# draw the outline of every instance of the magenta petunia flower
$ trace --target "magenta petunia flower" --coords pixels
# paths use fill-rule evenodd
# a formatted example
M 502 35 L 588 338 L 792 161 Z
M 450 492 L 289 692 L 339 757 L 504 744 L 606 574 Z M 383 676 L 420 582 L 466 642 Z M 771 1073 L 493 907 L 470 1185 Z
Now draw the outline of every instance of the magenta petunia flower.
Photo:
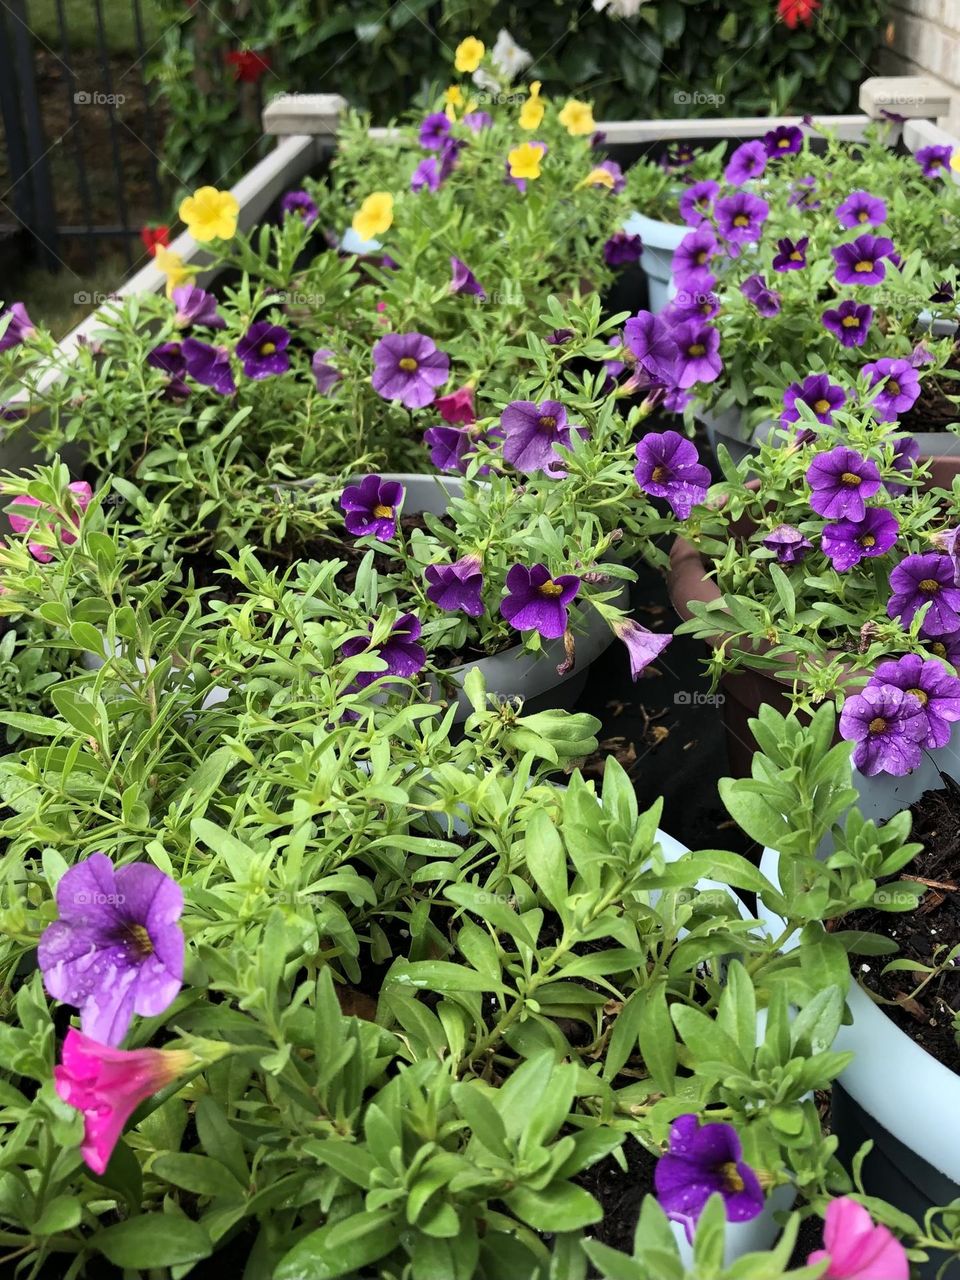
M 486 299 L 486 293 L 468 266 L 457 257 L 451 255 L 450 260 L 452 277 L 450 287 L 450 292 L 467 294 L 479 297 L 482 300 Z
M 809 1253 L 807 1265 L 829 1262 L 827 1269 L 822 1280 L 910 1280 L 910 1264 L 903 1247 L 886 1226 L 873 1224 L 868 1212 L 862 1205 L 847 1197 L 838 1197 L 829 1202 L 824 1217 L 824 1248 Z
M 678 348 L 678 359 L 675 385 L 682 389 L 688 388 L 699 382 L 706 383 L 714 381 L 723 370 L 723 362 L 719 355 L 720 333 L 716 328 L 705 322 L 690 321 L 675 327 L 673 336 Z
M 648 311 L 640 311 L 627 320 L 624 327 L 624 343 L 636 358 L 637 364 L 652 378 L 664 383 L 673 383 L 678 355 L 678 347 L 670 328 L 663 318 Z
M 13 303 L 10 307 L 0 313 L 0 353 L 24 343 L 36 332 L 36 328 L 29 316 L 24 304 L 18 301 Z
M 646 434 L 636 445 L 637 466 L 634 475 L 640 489 L 651 496 L 666 499 L 678 519 L 687 519 L 692 507 L 705 499 L 710 483 L 710 471 L 700 462 L 696 448 L 690 440 L 671 430 L 663 433 Z
M 435 192 L 440 188 L 442 182 L 439 162 L 437 158 L 432 155 L 420 161 L 416 166 L 410 179 L 410 189 L 412 193 L 417 194 L 425 189 Z
M 920 378 L 910 361 L 903 359 L 882 358 L 872 363 L 865 364 L 862 371 L 869 379 L 870 389 L 877 389 L 871 402 L 877 422 L 894 422 L 914 405 L 920 394 Z
M 781 417 L 781 423 L 786 424 L 800 420 L 801 415 L 797 405 L 802 402 L 811 409 L 819 422 L 826 425 L 832 423 L 834 411 L 842 406 L 847 398 L 843 388 L 836 384 L 832 384 L 826 374 L 813 374 L 807 376 L 802 383 L 791 383 L 784 393 L 784 410 Z
M 704 223 L 685 235 L 674 253 L 672 261 L 672 274 L 678 288 L 692 291 L 711 288 L 715 280 L 711 272 L 710 263 L 719 248 L 715 234 L 709 224 Z
M 319 217 L 318 207 L 307 191 L 301 189 L 287 192 L 281 199 L 280 205 L 282 214 L 284 218 L 292 216 L 298 217 L 308 226 L 316 222 Z
M 155 1049 L 121 1050 L 102 1044 L 71 1027 L 67 1031 L 62 1050 L 61 1063 L 54 1068 L 54 1087 L 60 1099 L 83 1114 L 84 1126 L 81 1154 L 88 1167 L 97 1175 L 102 1175 L 127 1122 L 138 1106 L 199 1064 L 199 1059 L 190 1050 L 161 1050 Z
M 435 112 L 427 115 L 422 122 L 419 131 L 419 143 L 424 149 L 439 151 L 450 137 L 452 130 L 451 123 L 444 112 Z
M 539 563 L 529 567 L 518 564 L 511 567 L 506 577 L 507 594 L 500 606 L 500 612 L 507 622 L 518 631 L 535 630 L 545 639 L 559 639 L 566 631 L 568 620 L 568 606 L 579 592 L 581 580 L 578 576 L 567 574 L 553 578 L 545 565 Z
M 174 324 L 179 328 L 198 326 L 217 329 L 223 329 L 227 323 L 217 312 L 217 300 L 214 295 L 194 284 L 185 284 L 172 290 L 172 298 L 175 308 Z
M 895 660 L 889 660 L 878 664 L 869 683 L 895 686 L 918 700 L 926 721 L 927 733 L 922 745 L 931 749 L 945 746 L 951 737 L 950 724 L 960 720 L 960 678 L 948 673 L 942 662 L 936 659 L 924 659 L 915 654 L 907 654 Z
M 898 521 L 892 513 L 882 508 L 868 508 L 862 521 L 842 519 L 832 524 L 825 525 L 821 533 L 821 548 L 838 572 L 846 572 L 864 559 L 883 555 L 891 549 L 896 541 L 899 529 Z
M 876 237 L 865 233 L 850 243 L 846 243 L 831 249 L 831 253 L 836 263 L 836 278 L 839 283 L 858 285 L 876 285 L 883 281 L 886 273 L 883 259 L 891 257 L 895 253 L 893 243 L 888 237 Z
M 385 672 L 366 671 L 358 674 L 355 683 L 358 688 L 364 688 L 377 681 L 392 678 L 411 678 L 420 672 L 426 664 L 426 651 L 418 642 L 421 634 L 421 621 L 413 614 L 404 614 L 392 626 L 388 638 L 371 651 L 388 665 Z M 354 657 L 371 649 L 370 637 L 359 636 L 344 641 L 340 648 L 344 657 Z M 374 625 L 370 622 L 367 629 L 372 633 Z
M 115 869 L 107 856 L 96 852 L 69 869 L 58 882 L 56 896 L 59 918 L 43 932 L 37 949 L 46 992 L 55 999 L 79 1009 L 83 1033 L 106 1045 L 117 1046 L 126 1034 L 134 1015 L 158 1016 L 174 1002 L 183 984 L 184 936 L 178 923 L 183 907 L 183 893 L 175 881 L 150 863 L 137 862 Z
M 736 148 L 731 155 L 724 172 L 725 181 L 731 185 L 738 186 L 751 179 L 761 177 L 765 169 L 768 158 L 767 151 L 762 141 L 754 140 L 743 143 Z
M 627 650 L 630 666 L 631 678 L 635 681 L 644 669 L 660 655 L 673 640 L 672 634 L 659 634 L 651 631 L 630 619 L 621 619 L 612 623 L 612 628 L 617 637 L 623 642 Z
M 426 566 L 425 575 L 428 585 L 426 591 L 427 597 L 445 612 L 461 612 L 472 617 L 480 617 L 485 612 L 481 597 L 484 583 L 481 560 L 475 555 L 468 555 L 451 564 L 435 564 Z
M 762 545 L 767 549 L 773 551 L 779 564 L 791 565 L 800 563 L 811 549 L 813 544 L 796 527 L 781 523 L 762 539 Z
M 772 265 L 775 270 L 782 272 L 804 269 L 807 265 L 806 252 L 809 241 L 809 237 L 803 237 L 795 242 L 788 238 L 778 239 L 778 253 L 774 256 Z
M 754 306 L 761 316 L 768 318 L 778 314 L 781 308 L 781 295 L 768 287 L 764 278 L 759 274 L 753 274 L 746 279 L 740 287 L 740 291 Z
M 572 427 L 568 424 L 565 407 L 557 401 L 547 400 L 538 405 L 534 401 L 512 401 L 504 410 L 501 419 L 501 426 L 504 434 L 503 453 L 504 459 L 526 474 L 543 471 L 552 476 L 562 475 L 561 461 L 555 446 L 569 447 Z
M 880 225 L 886 220 L 887 212 L 885 201 L 866 191 L 858 190 L 850 194 L 834 211 L 842 227 L 849 229 L 863 225 Z
M 312 357 L 311 368 L 319 394 L 328 394 L 336 383 L 342 378 L 342 374 L 330 361 L 335 353 L 330 349 L 318 349 Z
M 264 320 L 253 323 L 237 344 L 236 353 L 242 364 L 245 375 L 251 379 L 258 380 L 284 373 L 290 369 L 290 358 L 286 351 L 290 341 L 290 333 L 283 327 Z
M 764 135 L 763 142 L 769 158 L 799 153 L 803 144 L 803 135 L 801 129 L 796 126 L 782 125 Z
M 225 346 L 213 346 L 191 337 L 183 340 L 182 349 L 187 374 L 195 381 L 212 389 L 224 396 L 232 395 L 237 391 L 230 359 L 230 350 Z
M 950 634 L 960 629 L 960 589 L 956 586 L 954 569 L 951 556 L 933 552 L 907 555 L 890 573 L 891 596 L 887 606 L 888 617 L 899 618 L 904 627 L 908 627 L 921 607 L 928 606 L 922 624 L 923 632 L 932 637 Z
M 946 178 L 949 173 L 952 154 L 952 147 L 946 146 L 933 145 L 918 149 L 914 154 L 914 158 L 920 166 L 924 176 L 930 178 Z
M 877 492 L 880 486 L 880 474 L 875 462 L 864 458 L 856 451 L 846 446 L 839 446 L 815 457 L 807 470 L 806 479 L 812 490 L 810 504 L 814 511 L 829 519 L 847 519 L 857 521 L 864 519 L 866 509 L 865 500 Z
M 679 198 L 678 205 L 680 216 L 684 223 L 691 226 L 697 226 L 708 217 L 712 210 L 714 200 L 721 190 L 719 184 L 711 180 L 704 180 L 695 183 L 688 187 Z
M 88 508 L 94 492 L 86 481 L 75 481 L 68 485 L 72 505 L 69 511 L 55 511 L 38 499 L 25 495 L 16 496 L 8 513 L 9 522 L 13 531 L 18 534 L 29 534 L 38 529 L 50 534 L 62 545 L 73 545 L 77 540 L 75 529 L 79 522 L 79 516 Z M 48 541 L 28 541 L 28 548 L 32 556 L 41 563 L 50 563 L 54 557 Z M 24 510 L 37 510 L 37 518 L 23 514 Z
M 345 513 L 345 525 L 347 532 L 353 536 L 373 536 L 384 543 L 396 536 L 397 523 L 405 492 L 399 481 L 382 479 L 379 475 L 367 475 L 358 484 L 346 486 L 341 496 L 340 504 Z
M 474 388 L 469 385 L 463 385 L 447 395 L 438 397 L 433 402 L 433 407 L 445 422 L 453 424 L 473 424 L 476 420 L 476 414 L 474 404 Z
M 373 388 L 384 399 L 398 401 L 409 409 L 422 408 L 433 401 L 436 388 L 445 382 L 449 374 L 449 357 L 437 348 L 430 338 L 418 332 L 401 334 L 389 334 L 377 341 L 373 348 L 374 371 L 372 377 Z
M 689 1240 L 693 1241 L 694 1227 L 712 1194 L 722 1195 L 727 1221 L 746 1222 L 758 1216 L 764 1208 L 764 1195 L 755 1171 L 743 1161 L 740 1139 L 735 1129 L 727 1123 L 701 1123 L 695 1114 L 680 1115 L 671 1126 L 668 1151 L 658 1160 L 654 1172 L 655 1195 L 661 1207 L 670 1219 L 683 1225 Z
M 858 694 L 852 695 L 845 700 L 839 720 L 839 733 L 843 739 L 854 742 L 853 764 L 862 773 L 870 777 L 882 772 L 902 777 L 920 764 L 922 743 L 929 732 L 919 700 L 892 685 L 870 683 Z
M 763 226 L 769 214 L 769 206 L 766 201 L 748 192 L 741 191 L 717 200 L 715 206 L 715 213 L 718 229 L 721 235 L 734 244 L 753 242 L 760 238 Z
M 639 261 L 642 253 L 642 241 L 640 235 L 632 235 L 622 231 L 618 231 L 606 241 L 603 247 L 603 257 L 607 267 L 616 268 L 631 265 Z
M 840 342 L 846 348 L 864 345 L 873 317 L 873 310 L 871 306 L 848 299 L 840 303 L 839 308 L 826 310 L 822 315 L 823 324 Z

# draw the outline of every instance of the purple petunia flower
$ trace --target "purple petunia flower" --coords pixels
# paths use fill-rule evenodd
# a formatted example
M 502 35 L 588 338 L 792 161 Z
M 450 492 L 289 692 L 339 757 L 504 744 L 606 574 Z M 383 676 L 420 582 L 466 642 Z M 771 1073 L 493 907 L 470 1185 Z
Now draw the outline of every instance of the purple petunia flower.
M 712 210 L 714 200 L 720 190 L 719 184 L 711 180 L 703 180 L 693 184 L 684 191 L 678 202 L 679 213 L 684 223 L 695 227 L 707 218 Z
M 902 359 L 882 358 L 874 362 L 864 365 L 862 371 L 869 379 L 870 388 L 879 388 L 871 403 L 877 422 L 894 422 L 912 407 L 920 395 L 919 375 L 909 360 Z
M 767 549 L 773 551 L 779 564 L 793 565 L 801 562 L 812 548 L 812 543 L 795 527 L 781 523 L 762 539 L 762 545 Z
M 457 166 L 460 152 L 469 144 L 464 140 L 449 138 L 443 143 L 440 153 L 440 162 L 439 175 L 441 183 L 447 179 Z
M 518 564 L 511 567 L 506 577 L 507 595 L 501 603 L 500 612 L 509 624 L 519 631 L 535 630 L 545 639 L 559 639 L 566 631 L 568 619 L 567 605 L 578 595 L 581 579 L 575 575 L 560 575 L 554 579 L 545 565 L 537 564 L 529 568 Z
M 953 302 L 955 297 L 955 291 L 954 286 L 947 281 L 942 281 L 935 286 L 934 291 L 928 300 L 932 303 L 947 304 Z
M 796 126 L 782 125 L 764 135 L 763 142 L 768 158 L 799 153 L 803 144 L 803 135 L 801 129 Z
M 290 341 L 290 333 L 283 327 L 264 320 L 253 323 L 237 344 L 236 353 L 242 364 L 245 375 L 251 379 L 258 380 L 284 373 L 290 368 L 290 358 L 286 351 Z
M 421 623 L 415 614 L 404 614 L 396 620 L 387 639 L 371 651 L 388 665 L 385 672 L 360 672 L 356 677 L 356 686 L 362 689 L 376 681 L 392 677 L 403 678 L 413 678 L 426 664 L 426 651 L 418 642 L 421 634 Z M 345 640 L 341 646 L 341 652 L 346 657 L 353 657 L 370 650 L 371 642 L 369 638 L 361 636 Z M 368 628 L 372 633 L 373 625 L 369 624 Z
M 892 467 L 905 475 L 912 476 L 920 456 L 920 444 L 911 436 L 901 436 L 893 439 L 894 451 L 892 461 Z M 889 480 L 885 482 L 887 490 L 892 494 L 897 495 L 908 492 L 909 487 Z
M 637 465 L 634 475 L 640 489 L 651 496 L 666 499 L 678 519 L 687 519 L 692 507 L 705 499 L 710 483 L 710 471 L 700 462 L 696 448 L 690 440 L 671 430 L 663 433 L 652 433 L 643 437 L 636 446 Z
M 877 285 L 885 279 L 885 266 L 882 258 L 893 256 L 894 244 L 888 237 L 875 237 L 869 234 L 864 234 L 851 243 L 846 243 L 830 249 L 836 263 L 836 278 L 839 283 L 859 285 Z
M 893 685 L 869 683 L 861 692 L 846 698 L 839 720 L 839 731 L 842 738 L 856 743 L 852 763 L 867 777 L 883 772 L 902 777 L 916 767 L 921 761 L 921 745 L 928 733 L 926 720 L 918 699 Z
M 869 508 L 861 521 L 842 519 L 833 524 L 826 524 L 821 533 L 821 548 L 838 572 L 846 572 L 867 558 L 883 555 L 891 549 L 896 541 L 899 529 L 898 521 L 892 513 L 881 508 Z
M 750 179 L 762 176 L 767 164 L 768 154 L 762 140 L 744 142 L 734 150 L 724 171 L 725 182 L 737 187 Z
M 778 314 L 781 308 L 781 299 L 780 294 L 768 287 L 763 276 L 754 273 L 746 279 L 740 287 L 740 291 L 755 307 L 761 316 L 769 318 Z
M 569 329 L 557 329 L 545 338 L 545 342 L 550 345 L 563 345 L 575 336 L 573 330 Z
M 893 686 L 914 697 L 919 702 L 926 721 L 927 735 L 921 745 L 931 749 L 945 746 L 951 737 L 950 724 L 960 720 L 960 679 L 948 673 L 941 662 L 935 659 L 924 659 L 915 654 L 907 654 L 896 660 L 884 661 L 877 666 L 869 684 Z
M 425 595 L 444 612 L 461 612 L 471 617 L 481 617 L 484 611 L 481 595 L 484 584 L 481 561 L 477 555 L 468 555 L 451 564 L 440 564 L 428 565 L 424 571 L 428 585 Z
M 452 276 L 450 287 L 450 293 L 463 293 L 479 297 L 481 300 L 485 300 L 487 295 L 473 273 L 465 263 L 455 256 L 451 256 L 450 261 Z
M 384 543 L 396 536 L 399 513 L 404 497 L 404 488 L 398 481 L 382 479 L 379 475 L 367 475 L 358 484 L 346 486 L 341 496 L 340 504 L 346 514 L 344 522 L 347 532 L 353 536 L 373 536 Z
M 815 199 L 816 187 L 816 179 L 811 175 L 799 178 L 792 188 L 788 201 L 788 207 L 797 207 L 803 210 L 815 210 L 821 208 L 821 202 Z
M 778 253 L 774 256 L 772 265 L 775 270 L 782 272 L 804 269 L 807 265 L 806 252 L 810 237 L 804 237 L 795 242 L 788 238 L 778 239 Z
M 425 430 L 423 437 L 425 443 L 430 449 L 431 462 L 439 471 L 465 474 L 468 468 L 469 455 L 474 445 L 474 439 L 470 431 L 452 426 L 438 426 Z
M 822 315 L 823 324 L 840 342 L 843 346 L 848 348 L 863 345 L 873 318 L 873 310 L 871 306 L 848 299 L 840 303 L 839 308 L 826 310 Z
M 24 343 L 36 332 L 36 328 L 31 320 L 23 303 L 18 301 L 13 303 L 10 307 L 0 313 L 0 326 L 7 320 L 6 326 L 0 334 L 0 352 L 6 351 Z
M 281 200 L 281 211 L 284 218 L 291 216 L 299 217 L 308 226 L 313 224 L 319 219 L 319 211 L 316 204 L 307 191 L 303 190 L 294 190 L 284 194 Z
M 673 640 L 672 634 L 659 634 L 651 631 L 630 619 L 620 619 L 611 624 L 615 634 L 624 644 L 627 649 L 632 680 L 636 680 L 643 670 L 663 652 Z
M 334 365 L 329 362 L 334 353 L 331 349 L 318 349 L 312 357 L 311 368 L 319 394 L 328 394 L 336 383 L 342 378 L 342 374 Z
M 654 379 L 663 383 L 671 383 L 674 379 L 678 354 L 678 348 L 669 325 L 659 316 L 647 311 L 641 311 L 627 320 L 624 327 L 624 343 L 636 358 L 637 364 Z
M 433 400 L 436 388 L 445 382 L 449 374 L 449 357 L 428 337 L 415 331 L 403 334 L 390 334 L 379 340 L 373 348 L 374 371 L 372 377 L 373 388 L 384 399 L 398 401 L 409 409 L 422 408 Z
M 638 261 L 642 253 L 642 241 L 640 235 L 632 235 L 622 231 L 618 231 L 606 241 L 603 247 L 603 257 L 607 266 L 614 268 L 630 265 Z
M 570 447 L 571 427 L 567 422 L 566 410 L 560 402 L 547 400 L 538 405 L 532 401 L 512 401 L 504 410 L 501 419 L 501 426 L 504 434 L 503 453 L 504 459 L 526 474 L 543 471 L 552 476 L 565 474 L 558 465 L 561 461 L 554 446 Z
M 960 629 L 934 637 L 927 634 L 925 626 L 921 623 L 920 634 L 920 640 L 929 651 L 935 654 L 942 660 L 948 662 L 960 671 Z
M 924 606 L 929 605 L 922 624 L 923 630 L 929 637 L 950 634 L 960 629 L 960 589 L 956 586 L 952 557 L 935 552 L 907 555 L 890 573 L 890 583 L 892 594 L 887 606 L 888 617 L 899 618 L 904 627 L 909 626 L 917 612 Z
M 217 312 L 217 300 L 214 295 L 193 284 L 176 287 L 172 292 L 172 298 L 175 308 L 174 324 L 179 328 L 194 326 L 221 329 L 226 326 L 226 322 Z
M 680 289 L 660 314 L 661 318 L 674 326 L 693 320 L 699 321 L 712 318 L 720 312 L 720 301 L 718 295 L 709 291 L 703 292 L 692 292 Z
M 699 382 L 708 383 L 717 379 L 723 368 L 723 362 L 718 353 L 720 341 L 719 331 L 708 323 L 693 321 L 676 326 L 673 336 L 678 348 L 678 363 L 676 377 L 677 386 L 684 390 Z
M 886 220 L 887 212 L 885 201 L 866 191 L 858 190 L 850 194 L 834 211 L 842 227 L 848 229 L 867 224 L 878 226 Z
M 427 150 L 440 151 L 451 135 L 452 129 L 451 123 L 444 112 L 435 112 L 427 115 L 422 122 L 419 131 L 419 144 Z
M 493 125 L 493 119 L 491 115 L 484 110 L 466 113 L 463 118 L 462 123 L 473 132 L 477 133 Z
M 435 192 L 441 187 L 441 177 L 439 161 L 436 157 L 430 156 L 420 161 L 416 166 L 410 180 L 410 188 L 413 193 L 418 193 L 425 189 Z
M 918 149 L 914 154 L 914 158 L 920 166 L 924 176 L 930 178 L 945 178 L 949 172 L 952 153 L 952 147 L 934 145 Z
M 821 424 L 831 424 L 833 420 L 833 413 L 846 402 L 846 394 L 840 386 L 831 383 L 828 376 L 824 374 L 807 375 L 802 384 L 793 382 L 786 390 L 784 396 L 784 411 L 780 419 L 783 424 L 799 421 L 801 416 L 797 403 L 801 402 L 809 406 Z
M 719 232 L 731 243 L 738 244 L 756 241 L 760 238 L 763 225 L 769 214 L 769 206 L 766 201 L 748 192 L 741 191 L 717 200 L 715 206 L 715 215 Z
M 167 399 L 181 399 L 190 396 L 190 390 L 184 380 L 186 373 L 186 361 L 183 355 L 181 342 L 169 341 L 155 347 L 147 354 L 146 361 L 148 365 L 159 369 L 168 375 L 169 380 L 163 394 Z
M 38 958 L 47 994 L 80 1010 L 82 1031 L 103 1045 L 117 1046 L 124 1037 L 135 1014 L 151 1017 L 163 1013 L 176 998 L 183 982 L 184 937 L 178 921 L 183 909 L 183 893 L 175 881 L 150 863 L 132 863 L 115 870 L 107 856 L 96 852 L 66 871 L 57 884 L 56 896 L 59 918 L 45 930 L 38 945 Z
M 744 1222 L 757 1217 L 764 1208 L 764 1195 L 755 1171 L 743 1161 L 740 1139 L 735 1129 L 727 1123 L 701 1123 L 695 1114 L 680 1115 L 671 1125 L 669 1149 L 657 1162 L 654 1172 L 654 1187 L 657 1200 L 668 1217 L 684 1226 L 688 1238 L 692 1243 L 695 1225 L 712 1194 L 722 1195 L 727 1221 Z
M 822 516 L 831 519 L 863 520 L 866 512 L 865 499 L 876 493 L 880 486 L 880 473 L 875 463 L 847 446 L 839 446 L 815 457 L 807 470 L 806 479 L 812 490 L 810 501 L 811 508 Z
M 197 382 L 211 388 L 222 395 L 232 395 L 237 391 L 230 360 L 230 350 L 225 346 L 213 346 L 191 337 L 184 340 L 181 347 L 187 374 Z
M 705 223 L 685 235 L 674 253 L 672 263 L 672 274 L 679 288 L 692 291 L 711 288 L 714 280 L 710 267 L 710 261 L 717 252 L 718 244 L 713 229 Z

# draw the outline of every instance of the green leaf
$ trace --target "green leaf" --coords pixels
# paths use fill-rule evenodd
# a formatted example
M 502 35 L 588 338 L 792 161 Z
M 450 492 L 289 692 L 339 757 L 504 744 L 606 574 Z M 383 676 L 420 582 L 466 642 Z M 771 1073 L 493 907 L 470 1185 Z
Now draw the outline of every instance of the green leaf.
M 244 1189 L 226 1167 L 217 1160 L 196 1154 L 179 1152 L 160 1153 L 152 1163 L 151 1171 L 176 1186 L 200 1196 L 223 1196 L 238 1200 L 243 1198 Z
M 213 1249 L 209 1236 L 198 1224 L 183 1216 L 171 1213 L 138 1214 L 95 1233 L 88 1243 L 116 1266 L 133 1270 L 151 1271 L 157 1268 L 192 1263 L 209 1256 Z
M 237 1131 L 227 1118 L 220 1104 L 207 1093 L 198 1099 L 195 1116 L 198 1135 L 206 1153 L 228 1170 L 242 1187 L 248 1184 L 250 1176 L 242 1141 Z
M 312 1232 L 292 1248 L 281 1260 L 274 1273 L 274 1280 L 330 1280 L 349 1275 L 377 1261 L 393 1250 L 399 1242 L 398 1226 L 393 1214 L 385 1209 L 355 1215 Z
M 520 1219 L 540 1232 L 573 1231 L 602 1220 L 603 1211 L 598 1202 L 583 1188 L 567 1183 L 558 1183 L 538 1191 L 526 1186 L 517 1187 L 504 1198 L 504 1202 Z
M 637 1030 L 640 1050 L 655 1086 L 666 1095 L 674 1091 L 677 1060 L 676 1039 L 667 1001 L 665 981 L 657 983 L 633 994 L 641 1002 Z
M 567 876 L 567 859 L 559 833 L 547 814 L 541 810 L 536 810 L 529 822 L 524 837 L 524 853 L 527 864 L 535 883 L 546 899 L 563 918 L 567 908 L 568 881 Z

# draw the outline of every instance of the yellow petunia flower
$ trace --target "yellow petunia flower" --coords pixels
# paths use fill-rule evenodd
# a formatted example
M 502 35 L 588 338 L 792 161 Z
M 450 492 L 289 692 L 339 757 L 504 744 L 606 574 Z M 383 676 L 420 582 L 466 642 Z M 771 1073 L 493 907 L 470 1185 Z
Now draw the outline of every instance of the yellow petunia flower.
M 956 172 L 960 172 L 960 149 L 954 149 L 950 161 L 950 168 Z
M 567 130 L 570 135 L 577 136 L 592 133 L 595 127 L 591 104 L 574 99 L 569 99 L 559 114 L 559 121 Z
M 200 243 L 206 243 L 217 239 L 230 240 L 236 232 L 239 209 L 239 204 L 231 192 L 219 190 L 211 186 L 203 186 L 182 201 L 179 207 L 179 215 L 193 238 Z
M 191 280 L 196 276 L 198 268 L 186 265 L 180 255 L 173 252 L 164 246 L 157 244 L 153 262 L 167 277 L 166 294 L 168 298 L 172 297 L 173 290 L 182 284 Z
M 532 143 L 523 143 L 508 153 L 508 160 L 510 176 L 514 178 L 531 179 L 538 179 L 541 175 L 541 163 L 544 152 L 542 148 Z
M 463 106 L 464 102 L 464 97 L 460 86 L 456 85 L 451 85 L 445 92 L 445 101 L 448 107 L 458 108 Z
M 484 55 L 485 49 L 484 43 L 472 35 L 464 39 L 458 46 L 455 53 L 455 69 L 461 73 L 471 73 L 477 70 Z
M 540 98 L 541 81 L 531 82 L 529 96 L 522 105 L 519 120 L 520 127 L 529 131 L 536 130 L 542 121 L 545 111 L 545 105 Z
M 611 189 L 615 186 L 615 181 L 613 175 L 607 170 L 601 167 L 595 167 L 578 185 L 578 187 L 591 186 L 599 186 Z
M 352 222 L 353 230 L 365 241 L 372 240 L 389 229 L 393 222 L 394 197 L 391 193 L 383 191 L 373 193 L 364 199 Z

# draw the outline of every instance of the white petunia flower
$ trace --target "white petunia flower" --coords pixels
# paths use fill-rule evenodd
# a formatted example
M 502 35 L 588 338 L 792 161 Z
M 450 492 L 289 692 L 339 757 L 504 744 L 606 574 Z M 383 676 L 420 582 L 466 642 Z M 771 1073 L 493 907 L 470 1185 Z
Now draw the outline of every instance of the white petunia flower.
M 506 29 L 501 27 L 491 53 L 492 60 L 496 68 L 511 82 L 533 61 L 532 55 L 526 50 L 520 47 Z

